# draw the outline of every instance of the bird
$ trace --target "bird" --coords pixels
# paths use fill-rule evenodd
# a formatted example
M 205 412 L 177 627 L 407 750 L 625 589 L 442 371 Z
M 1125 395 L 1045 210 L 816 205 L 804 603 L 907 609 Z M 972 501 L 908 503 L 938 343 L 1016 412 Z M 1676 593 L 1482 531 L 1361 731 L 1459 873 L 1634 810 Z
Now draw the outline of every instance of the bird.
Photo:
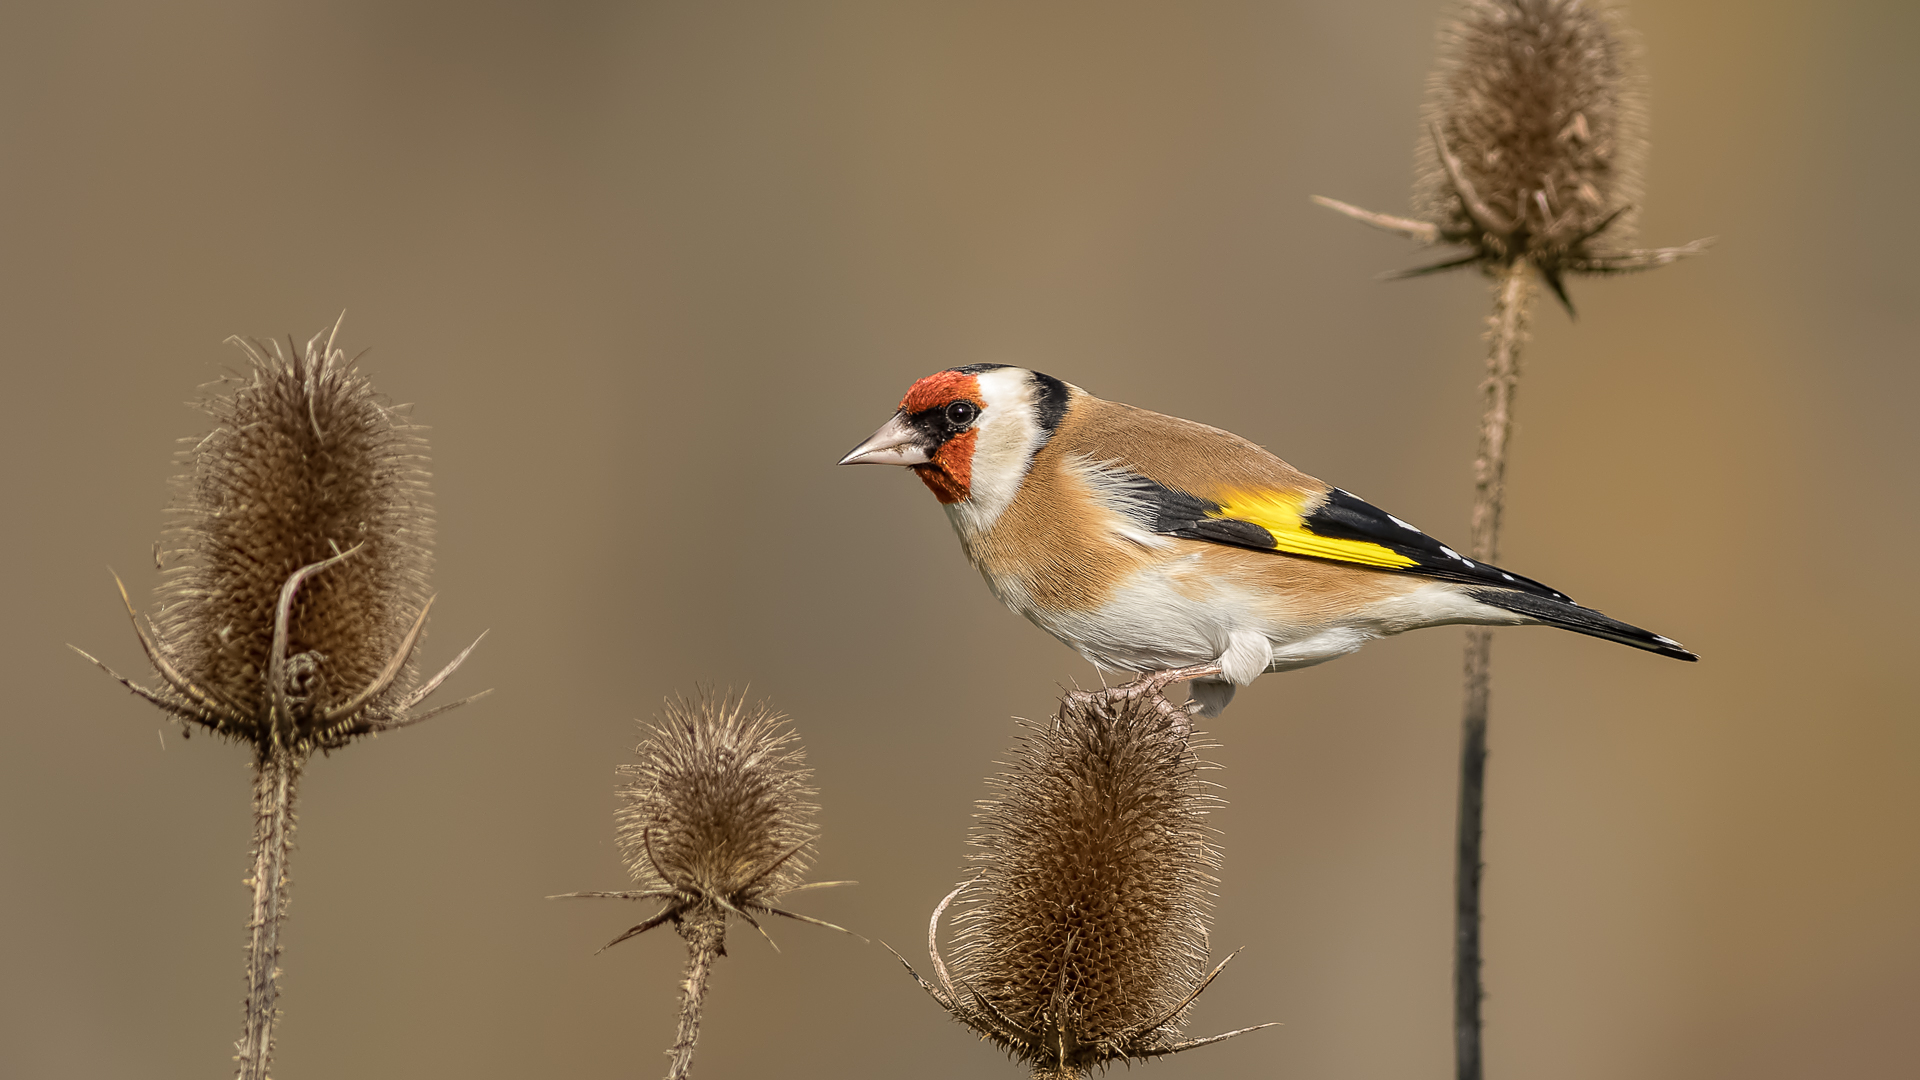
M 1698 657 L 1672 639 L 1608 617 L 1533 579 L 1468 557 L 1351 493 L 1301 472 L 1255 443 L 1221 429 L 1101 398 L 1052 376 L 1011 365 L 975 364 L 940 371 L 914 382 L 891 419 L 839 460 L 839 464 L 891 464 L 915 471 L 943 507 L 967 557 L 999 600 L 1106 672 L 1136 673 L 1154 688 L 1189 680 L 1190 709 L 1212 718 L 1260 674 L 1312 666 L 1353 652 L 1375 638 L 1447 624 L 1554 626 L 1690 662 Z

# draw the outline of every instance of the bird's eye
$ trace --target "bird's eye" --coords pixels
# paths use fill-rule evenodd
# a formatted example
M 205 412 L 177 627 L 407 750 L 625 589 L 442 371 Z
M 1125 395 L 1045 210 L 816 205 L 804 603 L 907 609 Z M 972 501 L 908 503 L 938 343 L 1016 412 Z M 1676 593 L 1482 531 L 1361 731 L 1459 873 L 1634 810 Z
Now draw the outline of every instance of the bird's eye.
M 945 417 L 948 423 L 955 427 L 963 427 L 971 423 L 978 416 L 978 409 L 970 402 L 962 400 L 950 403 L 945 410 Z

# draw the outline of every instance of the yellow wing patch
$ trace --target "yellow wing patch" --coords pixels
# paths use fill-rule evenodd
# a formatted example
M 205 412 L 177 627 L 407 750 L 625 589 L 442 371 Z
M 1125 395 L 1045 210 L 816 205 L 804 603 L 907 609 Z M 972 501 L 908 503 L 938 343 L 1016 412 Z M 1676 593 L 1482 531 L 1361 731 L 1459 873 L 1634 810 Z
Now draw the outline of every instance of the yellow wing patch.
M 1303 508 L 1315 496 L 1270 492 L 1242 492 L 1222 500 L 1219 509 L 1208 514 L 1212 518 L 1239 520 L 1260 526 L 1273 536 L 1277 551 L 1383 568 L 1400 569 L 1419 565 L 1415 560 L 1381 545 L 1369 542 L 1320 536 L 1306 529 Z

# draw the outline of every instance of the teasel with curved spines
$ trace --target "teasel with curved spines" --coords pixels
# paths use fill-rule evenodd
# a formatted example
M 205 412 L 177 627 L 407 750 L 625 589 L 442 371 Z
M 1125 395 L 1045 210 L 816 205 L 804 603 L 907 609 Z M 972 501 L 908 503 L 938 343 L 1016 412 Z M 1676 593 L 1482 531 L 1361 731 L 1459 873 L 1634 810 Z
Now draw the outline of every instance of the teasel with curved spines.
M 363 374 L 333 344 L 338 325 L 304 348 L 232 338 L 249 359 L 247 374 L 202 404 L 216 424 L 206 436 L 187 440 L 169 532 L 185 561 L 166 573 L 150 635 L 127 603 L 139 640 L 163 683 L 152 690 L 111 675 L 179 720 L 254 746 L 259 753 L 303 755 L 422 720 L 459 702 L 419 715 L 409 713 L 464 661 L 471 647 L 431 679 L 416 686 L 413 655 L 433 599 L 425 593 L 433 531 L 423 438 L 393 408 L 382 403 Z
M 310 754 L 419 721 L 465 701 L 412 713 L 472 652 L 472 645 L 432 678 L 420 683 L 412 660 L 433 598 L 425 594 L 433 526 L 424 470 L 425 446 L 416 429 L 376 395 L 366 377 L 333 345 L 339 322 L 301 347 L 233 338 L 247 358 L 247 369 L 201 403 L 215 424 L 210 433 L 186 440 L 170 531 L 178 560 L 158 588 L 159 613 L 144 626 L 116 575 L 123 603 L 160 684 L 151 688 L 132 682 L 81 651 L 134 693 L 165 711 L 189 734 L 197 727 L 251 746 L 254 758 L 255 834 L 245 1024 L 236 1049 L 242 1079 L 265 1078 L 272 1057 L 280 934 L 288 898 L 287 858 L 291 847 L 298 779 Z
M 724 951 L 728 916 L 741 919 L 772 942 L 756 916 L 775 915 L 844 932 L 843 928 L 777 906 L 784 894 L 851 883 L 802 881 L 817 834 L 811 775 L 788 718 L 763 701 L 749 707 L 744 696 L 701 694 L 694 699 L 672 698 L 635 752 L 639 760 L 618 769 L 629 780 L 620 790 L 622 805 L 616 813 L 616 838 L 636 891 L 563 893 L 550 898 L 594 897 L 661 901 L 659 911 L 610 940 L 602 950 L 669 923 L 689 946 L 680 1013 L 668 1077 L 674 1080 L 688 1075 L 699 1032 L 711 968 Z
M 928 926 L 935 981 L 913 978 L 956 1019 L 1031 1068 L 1036 1078 L 1072 1078 L 1127 1060 L 1159 1057 L 1218 1042 L 1257 1027 L 1199 1039 L 1180 1038 L 1188 1009 L 1228 961 L 1208 970 L 1208 927 L 1219 856 L 1204 818 L 1218 801 L 1198 775 L 1203 768 L 1189 740 L 1188 716 L 1156 695 L 1069 693 L 1051 723 L 1029 725 L 1007 771 L 995 780 L 996 796 L 983 802 L 974 836 L 976 875 L 940 902 Z M 956 898 L 963 898 L 952 961 L 942 959 L 936 940 L 940 919 Z

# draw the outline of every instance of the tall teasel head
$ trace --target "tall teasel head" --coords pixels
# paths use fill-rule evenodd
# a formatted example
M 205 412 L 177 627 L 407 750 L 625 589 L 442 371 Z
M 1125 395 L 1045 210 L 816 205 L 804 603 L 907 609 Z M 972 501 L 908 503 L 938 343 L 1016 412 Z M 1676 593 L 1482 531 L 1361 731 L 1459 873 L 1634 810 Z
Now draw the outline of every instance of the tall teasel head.
M 1617 10 L 1606 0 L 1464 0 L 1441 30 L 1441 57 L 1431 76 L 1416 150 L 1415 219 L 1393 218 L 1322 198 L 1321 203 L 1381 227 L 1425 241 L 1464 246 L 1467 252 L 1402 277 L 1476 264 L 1491 269 L 1522 260 L 1532 263 L 1571 311 L 1563 280 L 1568 273 L 1608 273 L 1657 267 L 1704 248 L 1705 241 L 1664 249 L 1633 249 L 1634 220 L 1648 148 L 1644 86 L 1638 46 Z
M 694 699 L 672 698 L 636 750 L 638 761 L 620 767 L 622 804 L 615 814 L 617 843 L 638 891 L 568 895 L 662 900 L 662 910 L 609 942 L 609 946 L 668 922 L 684 935 L 719 932 L 730 914 L 760 929 L 756 915 L 772 914 L 828 926 L 776 906 L 784 893 L 842 883 L 802 883 L 817 830 L 810 775 L 788 719 L 764 701 L 749 706 L 744 696 L 702 694 Z
M 1154 695 L 1069 694 L 1051 723 L 1029 725 L 1006 772 L 992 782 L 998 793 L 983 803 L 972 839 L 977 874 L 939 904 L 928 929 L 936 981 L 916 980 L 957 1019 L 1032 1068 L 1036 1077 L 1071 1077 L 1127 1059 L 1156 1057 L 1215 1042 L 1242 1032 L 1184 1041 L 1179 1037 L 1189 1007 L 1226 963 L 1207 971 L 1209 917 L 1219 856 L 1204 818 L 1217 800 L 1198 777 L 1203 767 L 1184 731 L 1185 714 L 1171 718 Z M 947 906 L 964 896 L 951 965 L 941 958 L 934 936 Z
M 333 343 L 338 324 L 301 347 L 234 338 L 248 364 L 202 404 L 215 425 L 207 434 L 186 439 L 170 531 L 179 564 L 168 570 L 159 591 L 160 609 L 148 632 L 135 616 L 135 630 L 163 684 L 155 690 L 120 681 L 177 718 L 253 745 L 263 754 L 333 748 L 356 738 L 426 718 L 409 714 L 468 654 L 420 684 L 412 655 L 426 622 L 433 522 L 424 469 L 426 444 L 416 429 L 375 394 L 369 381 Z

